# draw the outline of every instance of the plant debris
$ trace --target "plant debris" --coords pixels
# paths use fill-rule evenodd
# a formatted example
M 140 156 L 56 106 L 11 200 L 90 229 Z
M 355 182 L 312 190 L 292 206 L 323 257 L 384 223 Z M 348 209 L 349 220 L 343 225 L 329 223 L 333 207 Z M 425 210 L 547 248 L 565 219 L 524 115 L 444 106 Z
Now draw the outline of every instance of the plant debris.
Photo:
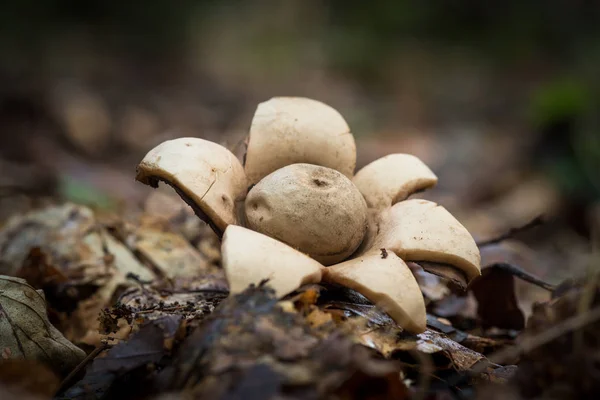
M 0 275 L 0 348 L 2 359 L 19 359 L 36 360 L 48 364 L 57 374 L 66 374 L 84 358 L 85 354 L 82 350 L 70 343 L 48 320 L 43 292 L 37 291 L 26 283 L 23 279 Z
M 590 342 L 597 319 L 597 281 L 582 284 L 574 280 L 555 287 L 538 278 L 526 251 L 509 241 L 485 245 L 482 251 L 482 275 L 467 286 L 465 278 L 450 274 L 457 269 L 430 262 L 407 263 L 424 296 L 427 309 L 426 330 L 414 334 L 402 328 L 379 306 L 354 289 L 327 282 L 306 284 L 279 300 L 265 281 L 230 296 L 214 234 L 201 229 L 190 230 L 190 225 L 171 215 L 168 219 L 146 212 L 129 220 L 100 217 L 87 208 L 70 204 L 42 209 L 14 218 L 0 230 L 0 258 L 3 270 L 18 277 L 3 277 L 0 305 L 14 325 L 3 325 L 22 341 L 23 353 L 17 342 L 5 343 L 0 362 L 0 395 L 33 399 L 249 399 L 357 399 L 470 398 L 502 395 L 520 399 L 544 396 L 585 398 L 596 391 L 593 364 Z M 37 310 L 31 324 L 22 324 L 29 312 L 11 298 L 17 298 Z M 381 263 L 397 256 L 382 248 L 372 258 Z M 24 335 L 32 325 L 49 336 Z M 44 344 L 44 352 L 31 351 L 42 347 L 26 345 L 30 339 Z M 555 365 L 558 356 L 564 366 Z
M 365 348 L 356 344 L 346 335 L 336 330 L 333 325 L 324 324 L 314 329 L 298 314 L 287 312 L 278 307 L 272 291 L 263 287 L 250 289 L 223 302 L 186 341 L 171 366 L 164 370 L 158 380 L 164 390 L 188 393 L 197 398 L 213 398 L 228 399 L 245 398 L 274 398 L 283 397 L 292 399 L 346 397 L 354 391 L 366 391 L 374 387 L 372 395 L 378 398 L 398 398 L 407 394 L 408 390 L 400 378 L 400 367 L 398 363 L 381 359 Z

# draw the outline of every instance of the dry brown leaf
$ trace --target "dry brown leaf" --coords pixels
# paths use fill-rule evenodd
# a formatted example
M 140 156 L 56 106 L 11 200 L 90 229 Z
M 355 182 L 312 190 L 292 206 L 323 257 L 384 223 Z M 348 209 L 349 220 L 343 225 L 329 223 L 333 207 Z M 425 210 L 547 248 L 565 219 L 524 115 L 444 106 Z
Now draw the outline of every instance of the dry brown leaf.
M 141 228 L 136 231 L 135 245 L 135 249 L 159 271 L 166 277 L 170 279 L 177 278 L 191 278 L 207 274 L 210 265 L 207 259 L 198 252 L 186 239 L 179 235 L 154 229 Z
M 37 261 L 50 265 L 66 278 L 73 289 L 85 288 L 85 296 L 71 299 L 76 307 L 65 334 L 71 341 L 99 345 L 97 316 L 103 308 L 111 305 L 116 292 L 132 284 L 127 277 L 133 275 L 144 281 L 154 280 L 156 276 L 151 270 L 138 261 L 129 249 L 98 224 L 93 213 L 89 208 L 68 203 L 63 205 L 50 207 L 12 218 L 0 232 L 0 263 L 1 271 L 9 275 L 15 275 L 23 266 L 25 261 L 31 262 L 31 249 L 38 248 L 47 258 L 40 257 Z M 35 264 L 29 268 L 38 268 Z
M 417 351 L 424 354 L 431 355 L 438 354 L 444 357 L 435 359 L 437 368 L 446 368 L 452 366 L 458 371 L 467 371 L 478 362 L 485 359 L 483 355 L 472 350 L 460 344 L 443 334 L 430 329 L 420 334 L 414 335 L 403 335 L 397 327 L 389 326 L 370 328 L 365 326 L 362 330 L 358 330 L 358 325 L 354 325 L 351 331 L 359 343 L 376 350 L 386 357 L 401 358 L 400 352 L 404 352 Z
M 387 358 L 404 358 L 408 353 L 416 351 L 428 355 L 435 355 L 434 360 L 437 367 L 442 369 L 452 367 L 460 372 L 467 371 L 480 361 L 486 360 L 485 356 L 455 341 L 455 334 L 453 338 L 445 334 L 429 328 L 421 334 L 413 335 L 403 331 L 390 317 L 373 305 L 365 298 L 351 289 L 321 285 L 317 305 L 326 312 L 341 311 L 345 312 L 345 318 L 337 318 L 333 316 L 334 321 L 357 342 L 377 351 Z M 470 337 L 465 333 L 461 333 L 462 340 Z M 428 317 L 428 326 L 433 321 Z M 453 330 L 453 328 L 444 324 L 444 326 Z
M 107 351 L 105 356 L 95 358 L 89 366 L 83 379 L 71 387 L 59 398 L 72 400 L 77 399 L 83 400 L 93 398 L 136 398 L 141 393 L 148 390 L 147 386 L 122 384 L 116 394 L 105 394 L 111 390 L 111 386 L 118 378 L 139 369 L 151 372 L 153 366 L 170 353 L 171 340 L 179 325 L 179 320 L 175 315 L 154 321 L 144 326 L 126 342 L 121 342 Z
M 544 263 L 537 259 L 532 249 L 521 243 L 516 241 L 503 241 L 502 243 L 481 247 L 482 266 L 485 267 L 497 263 L 506 263 L 518 266 L 524 270 L 534 275 L 544 278 L 551 274 L 544 270 Z M 514 288 L 518 306 L 523 313 L 526 320 L 531 314 L 532 307 L 536 303 L 546 301 L 550 299 L 550 292 L 540 287 L 519 279 L 515 279 Z
M 104 311 L 102 315 L 102 330 L 106 333 L 112 332 L 111 326 L 115 329 L 121 330 L 122 321 L 127 321 L 128 331 L 136 331 L 140 325 L 168 316 L 177 316 L 188 323 L 192 321 L 198 323 L 206 316 L 212 313 L 217 305 L 226 297 L 226 292 L 217 290 L 195 291 L 161 291 L 153 287 L 144 287 L 140 288 L 133 288 L 125 292 L 119 299 L 116 307 Z
M 287 398 L 350 398 L 350 393 L 359 393 L 368 390 L 378 399 L 391 398 L 407 399 L 406 388 L 400 379 L 399 364 L 389 360 L 382 360 L 365 348 L 354 343 L 332 326 L 323 325 L 319 328 L 311 328 L 299 313 L 287 312 L 279 308 L 271 290 L 261 288 L 250 288 L 237 296 L 231 296 L 222 303 L 184 343 L 172 365 L 161 373 L 162 389 L 168 392 L 177 391 L 193 393 L 195 398 L 246 399 Z
M 0 276 L 0 348 L 3 359 L 24 358 L 30 360 L 38 360 L 48 364 L 55 371 L 61 374 L 66 374 L 86 357 L 83 351 L 71 343 L 49 322 L 46 311 L 46 304 L 42 293 L 38 292 L 22 279 L 5 276 Z
M 493 268 L 487 268 L 482 271 L 482 276 L 474 281 L 470 287 L 478 303 L 477 313 L 484 328 L 495 327 L 503 329 L 514 329 L 519 330 L 524 328 L 525 324 L 525 318 L 523 313 L 519 307 L 515 293 L 515 278 L 507 272 Z
M 324 324 L 329 323 L 333 321 L 332 315 L 319 309 L 315 307 L 315 309 L 309 313 L 306 317 L 306 321 L 313 327 L 318 327 Z

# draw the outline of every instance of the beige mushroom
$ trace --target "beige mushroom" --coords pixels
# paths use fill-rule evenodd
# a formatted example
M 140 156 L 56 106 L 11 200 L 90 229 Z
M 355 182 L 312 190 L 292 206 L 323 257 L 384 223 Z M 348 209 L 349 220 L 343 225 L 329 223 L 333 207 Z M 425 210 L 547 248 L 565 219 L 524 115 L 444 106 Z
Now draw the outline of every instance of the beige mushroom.
M 228 225 L 238 223 L 236 212 L 236 203 L 244 199 L 247 188 L 245 174 L 242 166 L 238 159 L 227 149 L 215 143 L 197 138 L 181 138 L 163 142 L 150 151 L 138 165 L 137 170 L 136 180 L 156 188 L 159 181 L 163 181 L 172 186 L 177 192 L 194 210 L 199 217 L 211 225 L 214 231 L 220 235 Z
M 351 178 L 356 164 L 356 148 L 354 139 L 344 118 L 334 108 L 315 100 L 297 97 L 277 97 L 259 104 L 252 121 L 245 160 L 245 170 L 250 184 L 254 184 L 267 175 L 284 166 L 295 163 L 308 163 L 332 168 Z
M 355 251 L 363 239 L 367 226 L 367 207 L 362 195 L 349 179 L 336 170 L 311 164 L 293 164 L 277 170 L 264 178 L 250 190 L 245 201 L 246 223 L 249 228 L 279 240 L 309 255 L 316 260 L 326 265 L 342 261 Z
M 480 253 L 475 241 L 465 227 L 460 224 L 446 209 L 430 201 L 418 199 L 410 199 L 396 204 L 388 210 L 383 212 L 379 224 L 379 232 L 373 243 L 372 248 L 386 248 L 394 252 L 405 261 L 425 261 L 446 264 L 450 265 L 464 272 L 469 281 L 480 275 Z
M 419 158 L 408 154 L 392 154 L 371 162 L 356 173 L 352 181 L 358 188 L 365 198 L 367 205 L 371 208 L 383 209 L 405 199 L 411 194 L 434 186 L 437 182 L 437 177 Z
M 265 279 L 269 279 L 267 285 L 274 289 L 277 297 L 281 297 L 295 290 L 305 283 L 318 283 L 321 279 L 323 266 L 313 259 L 276 240 L 257 232 L 239 226 L 229 225 L 225 231 L 222 243 L 222 263 L 229 285 L 231 295 L 244 291 L 250 284 L 258 284 Z
M 382 254 L 378 251 L 326 268 L 323 277 L 324 281 L 335 283 L 354 289 L 362 294 L 387 313 L 402 327 L 408 331 L 415 333 L 424 332 L 426 325 L 426 310 L 423 297 L 418 284 L 405 262 L 392 252 Z

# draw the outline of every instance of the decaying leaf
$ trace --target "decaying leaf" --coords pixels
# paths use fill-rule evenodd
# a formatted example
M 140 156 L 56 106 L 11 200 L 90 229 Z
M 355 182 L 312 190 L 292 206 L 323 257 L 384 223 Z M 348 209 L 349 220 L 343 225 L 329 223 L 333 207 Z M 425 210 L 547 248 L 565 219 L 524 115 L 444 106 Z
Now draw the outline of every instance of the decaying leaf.
M 446 296 L 441 296 L 432 301 L 430 310 L 439 316 L 453 318 L 454 320 L 466 318 L 480 325 L 484 328 L 496 328 L 512 330 L 518 330 L 523 329 L 526 317 L 530 314 L 530 309 L 534 303 L 549 300 L 552 286 L 536 278 L 530 251 L 524 246 L 514 242 L 486 244 L 481 250 L 482 264 L 482 275 L 472 282 L 467 293 L 452 293 Z M 423 284 L 422 289 L 426 293 L 435 293 L 436 286 L 429 282 L 422 279 Z M 414 274 L 419 273 L 418 269 L 413 269 Z
M 512 344 L 512 341 L 505 339 L 497 339 L 478 336 L 457 329 L 445 321 L 432 315 L 428 315 L 427 323 L 429 327 L 438 332 L 442 333 L 450 339 L 484 356 L 502 348 L 507 345 Z
M 160 229 L 140 227 L 132 232 L 128 241 L 131 249 L 150 265 L 152 269 L 158 272 L 160 276 L 168 279 L 178 287 L 190 290 L 202 289 L 208 286 L 217 285 L 227 286 L 223 270 L 214 263 L 214 259 L 205 255 L 193 246 L 181 235 Z
M 179 326 L 178 321 L 157 320 L 146 325 L 128 340 L 117 345 L 108 351 L 105 356 L 96 358 L 88 368 L 83 379 L 64 393 L 57 399 L 82 399 L 117 398 L 122 399 L 131 398 L 139 393 L 147 391 L 142 387 L 116 384 L 119 379 L 140 369 L 145 373 L 152 372 L 151 368 L 163 358 L 169 354 L 168 344 Z
M 482 380 L 486 380 L 492 383 L 501 384 L 505 384 L 514 377 L 518 370 L 518 367 L 515 365 L 509 365 L 504 367 L 499 367 L 486 372 L 481 375 Z
M 101 329 L 106 333 L 114 332 L 120 329 L 119 320 L 123 319 L 127 321 L 129 330 L 137 330 L 138 326 L 143 325 L 150 321 L 156 320 L 162 317 L 178 317 L 182 321 L 199 323 L 206 316 L 213 312 L 215 308 L 228 293 L 224 290 L 203 290 L 190 291 L 185 289 L 171 290 L 164 290 L 151 286 L 145 286 L 140 288 L 132 288 L 122 294 L 114 308 L 103 310 Z
M 517 302 L 515 294 L 515 280 L 513 276 L 502 270 L 488 268 L 482 270 L 482 276 L 472 284 L 471 289 L 478 303 L 477 313 L 482 323 L 484 328 L 493 327 L 505 329 L 514 329 L 519 330 L 524 328 L 525 324 L 525 318 Z
M 63 331 L 70 340 L 94 345 L 99 344 L 97 317 L 101 309 L 109 305 L 117 290 L 131 284 L 126 277 L 132 274 L 144 280 L 151 280 L 155 278 L 155 274 L 141 263 L 127 248 L 96 222 L 93 212 L 88 208 L 71 204 L 46 208 L 15 217 L 8 222 L 0 232 L 0 260 L 1 272 L 10 275 L 15 275 L 28 259 L 32 249 L 39 248 L 48 258 L 44 262 L 51 265 L 67 278 L 71 287 L 84 289 L 85 298 L 73 298 L 77 305 L 68 330 Z
M 172 279 L 176 277 L 186 278 L 190 278 L 207 273 L 208 261 L 182 237 L 173 233 L 149 229 L 139 229 L 136 233 L 136 239 L 135 246 L 142 256 L 146 259 L 159 271 L 168 278 Z
M 48 320 L 45 301 L 43 294 L 37 291 L 21 279 L 7 276 L 0 276 L 0 346 L 2 357 L 6 359 L 21 358 L 32 360 L 38 360 L 48 364 L 55 371 L 61 374 L 66 374 L 85 357 L 85 353 L 67 340 Z
M 482 266 L 487 267 L 502 263 L 517 266 L 528 273 L 536 276 L 540 276 L 546 278 L 548 274 L 544 269 L 540 267 L 540 261 L 536 258 L 531 249 L 523 244 L 513 240 L 485 246 L 481 248 Z M 531 311 L 534 304 L 540 302 L 544 302 L 550 299 L 550 294 L 549 290 L 521 279 L 514 279 L 514 291 L 518 306 L 524 315 L 526 319 L 531 315 Z
M 197 218 L 183 206 L 160 215 L 161 202 L 152 205 L 153 214 L 144 214 L 132 224 L 117 217 L 107 223 L 86 208 L 72 205 L 48 208 L 15 218 L 0 230 L 0 269 L 30 280 L 35 289 L 43 289 L 53 309 L 52 321 L 58 320 L 67 337 L 89 344 L 99 344 L 103 338 L 114 337 L 122 341 L 87 365 L 83 379 L 74 376 L 59 399 L 130 398 L 192 399 L 196 398 L 253 399 L 356 398 L 357 393 L 368 393 L 371 399 L 408 398 L 417 393 L 438 395 L 455 389 L 462 390 L 474 382 L 507 384 L 517 369 L 490 364 L 486 356 L 513 343 L 512 339 L 481 337 L 479 326 L 518 328 L 528 301 L 515 296 L 515 279 L 505 271 L 485 268 L 486 262 L 516 262 L 503 251 L 493 253 L 499 245 L 488 245 L 482 252 L 484 262 L 483 275 L 472 283 L 473 290 L 465 293 L 466 281 L 457 269 L 438 264 L 418 263 L 410 266 L 428 303 L 427 330 L 417 336 L 403 331 L 391 318 L 356 291 L 331 284 L 309 284 L 278 302 L 265 287 L 252 288 L 226 299 L 228 286 L 219 263 L 221 250 L 214 234 L 205 237 Z M 2 356 L 15 358 L 13 352 L 20 347 L 11 342 L 2 352 Z
M 544 304 L 536 306 L 524 332 L 517 345 L 523 354 L 519 364 L 519 369 L 513 382 L 525 398 L 571 398 L 575 399 L 594 398 L 600 391 L 599 369 L 598 364 L 600 349 L 598 338 L 600 331 L 600 296 L 599 283 L 596 276 L 581 285 L 577 285 L 567 290 L 562 296 Z
M 215 265 L 214 255 L 205 256 L 180 235 L 168 231 L 166 226 L 152 225 L 145 221 L 145 225 L 137 226 L 114 221 L 106 228 L 100 224 L 90 209 L 72 204 L 47 208 L 14 218 L 0 231 L 0 268 L 7 273 L 32 279 L 36 287 L 45 290 L 55 311 L 68 313 L 68 323 L 61 327 L 67 338 L 79 343 L 98 345 L 103 337 L 99 332 L 98 316 L 102 310 L 113 305 L 119 293 L 142 282 L 155 282 L 165 278 L 169 283 L 163 292 L 178 293 L 202 290 L 225 291 L 227 287 L 223 271 Z M 123 338 L 127 334 L 124 330 L 119 337 Z M 153 299 L 157 304 L 164 300 Z M 66 321 L 66 314 L 59 317 Z M 127 328 L 122 323 L 119 328 Z
M 251 288 L 240 294 L 226 299 L 217 308 L 185 342 L 173 364 L 163 372 L 160 380 L 162 390 L 167 392 L 180 391 L 198 398 L 236 399 L 241 398 L 254 399 L 285 398 L 291 399 L 312 398 L 346 398 L 351 391 L 359 392 L 368 388 L 375 398 L 407 398 L 407 390 L 399 376 L 399 367 L 395 362 L 378 359 L 364 347 L 354 344 L 346 335 L 334 331 L 334 326 L 326 324 L 318 328 L 311 328 L 299 314 L 287 312 L 276 306 L 277 302 L 269 288 Z
M 426 355 L 437 355 L 434 359 L 437 368 L 453 368 L 459 372 L 467 371 L 474 365 L 486 357 L 458 343 L 457 339 L 464 340 L 470 336 L 464 332 L 461 337 L 457 337 L 458 333 L 453 329 L 446 330 L 445 326 L 433 318 L 428 318 L 427 325 L 433 327 L 420 334 L 412 335 L 402 330 L 390 317 L 373 305 L 359 293 L 345 288 L 320 285 L 316 287 L 321 295 L 315 303 L 325 311 L 340 310 L 346 312 L 346 318 L 336 320 L 355 341 L 373 349 L 388 358 L 407 358 L 401 353 L 405 353 L 409 358 L 414 359 L 409 353 L 416 351 Z M 452 338 L 446 334 L 454 334 Z

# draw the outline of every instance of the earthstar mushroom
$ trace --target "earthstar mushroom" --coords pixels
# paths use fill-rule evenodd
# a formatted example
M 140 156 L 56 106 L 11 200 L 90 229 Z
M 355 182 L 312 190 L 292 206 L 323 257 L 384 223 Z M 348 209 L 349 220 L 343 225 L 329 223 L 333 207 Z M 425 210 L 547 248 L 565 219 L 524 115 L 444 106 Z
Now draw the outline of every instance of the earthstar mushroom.
M 188 138 L 184 137 L 163 142 L 150 151 L 137 166 L 136 180 L 156 188 L 160 180 L 173 187 L 182 198 L 193 208 L 197 215 L 211 226 L 219 236 L 228 225 L 239 223 L 236 211 L 236 203 L 244 198 L 247 188 L 246 177 L 242 166 L 238 159 L 229 150 L 215 143 L 197 138 Z
M 323 281 L 336 283 L 358 291 L 387 313 L 401 326 L 408 331 L 417 332 L 424 331 L 426 326 L 426 316 L 424 300 L 419 287 L 411 271 L 404 261 L 393 253 L 388 254 L 384 259 L 378 250 L 370 253 L 324 269 Z
M 246 222 L 248 227 L 279 240 L 309 255 L 326 266 L 342 261 L 352 254 L 362 242 L 367 226 L 367 209 L 365 201 L 358 189 L 349 179 L 336 170 L 311 164 L 293 164 L 282 168 L 266 176 L 249 191 L 245 203 Z
M 277 240 L 249 229 L 234 225 L 230 225 L 225 232 L 222 243 L 222 256 L 226 274 L 230 287 L 230 293 L 235 294 L 241 292 L 251 284 L 258 285 L 262 280 L 269 279 L 270 284 L 275 290 L 276 296 L 281 297 L 288 294 L 304 284 L 311 283 L 317 283 L 321 281 L 323 266 L 315 260 Z M 255 265 L 261 265 L 259 270 Z
M 233 295 L 266 279 L 278 297 L 285 296 L 304 284 L 324 281 L 342 285 L 358 291 L 389 314 L 405 330 L 416 333 L 425 330 L 426 317 L 424 300 L 418 285 L 405 261 L 438 263 L 463 273 L 468 281 L 480 275 L 480 254 L 472 236 L 446 209 L 432 202 L 406 198 L 438 183 L 435 175 L 419 158 L 406 154 L 392 154 L 372 162 L 353 175 L 356 159 L 355 143 L 347 123 L 335 109 L 315 100 L 293 97 L 278 97 L 259 104 L 251 125 L 244 167 L 225 147 L 201 139 L 185 138 L 168 141 L 151 150 L 138 167 L 137 180 L 155 187 L 160 179 L 170 184 L 222 238 L 222 263 Z
M 277 97 L 259 104 L 251 124 L 245 161 L 245 171 L 250 184 L 254 184 L 267 175 L 290 164 L 305 163 L 318 165 L 334 169 L 351 178 L 356 164 L 356 145 L 347 123 L 337 110 L 319 101 L 297 97 Z

